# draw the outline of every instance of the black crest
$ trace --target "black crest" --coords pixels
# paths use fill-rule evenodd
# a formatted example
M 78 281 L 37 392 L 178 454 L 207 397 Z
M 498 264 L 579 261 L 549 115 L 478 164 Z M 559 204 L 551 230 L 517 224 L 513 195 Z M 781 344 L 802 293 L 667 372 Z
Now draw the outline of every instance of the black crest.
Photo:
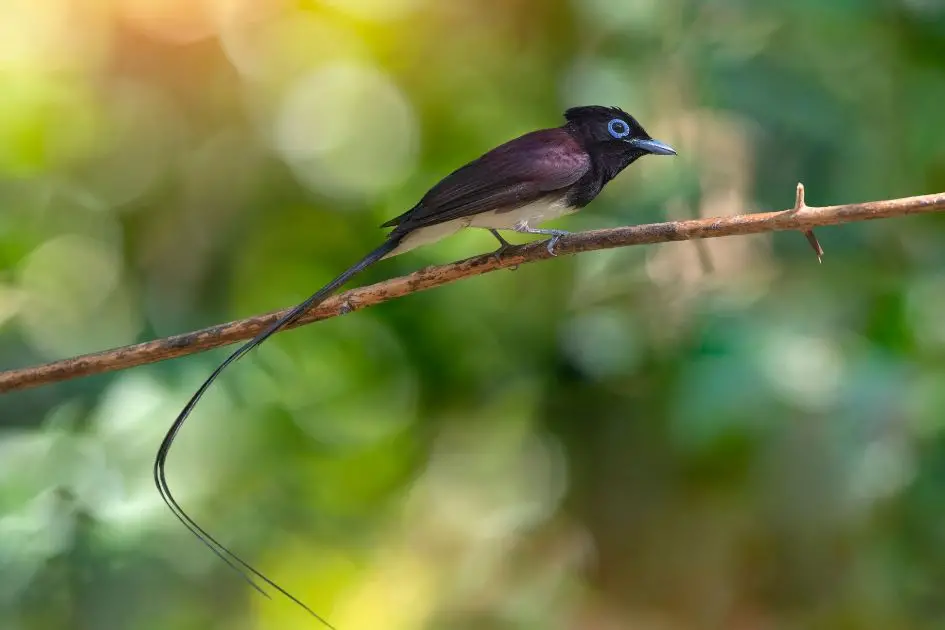
M 641 139 L 651 139 L 651 137 L 635 118 L 621 108 L 614 106 L 610 107 L 593 105 L 573 107 L 565 111 L 564 116 L 570 127 L 581 132 L 585 137 L 589 137 L 595 140 L 608 142 L 614 140 L 607 132 L 608 123 L 615 119 L 620 119 L 627 123 L 630 130 L 630 137 Z

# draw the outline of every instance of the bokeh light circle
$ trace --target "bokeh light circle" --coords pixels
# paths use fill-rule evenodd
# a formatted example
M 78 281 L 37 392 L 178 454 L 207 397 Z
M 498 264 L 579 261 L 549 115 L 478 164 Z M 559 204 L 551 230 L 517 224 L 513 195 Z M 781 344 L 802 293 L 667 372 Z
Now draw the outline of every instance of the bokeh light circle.
M 115 245 L 77 234 L 68 234 L 48 240 L 25 257 L 17 272 L 17 285 L 24 299 L 18 320 L 24 334 L 34 348 L 50 356 L 59 356 L 89 352 L 103 347 L 124 345 L 133 341 L 142 324 L 142 317 L 134 297 L 122 281 L 122 261 Z
M 277 150 L 304 183 L 324 194 L 337 197 L 357 198 L 379 193 L 397 184 L 410 174 L 416 160 L 418 128 L 412 106 L 391 79 L 376 69 L 365 65 L 344 62 L 326 66 L 300 78 L 288 89 L 275 120 L 274 141 Z
M 385 21 L 403 17 L 418 8 L 423 0 L 322 0 L 323 3 L 356 18 L 373 21 Z
M 279 85 L 330 61 L 370 58 L 370 51 L 365 41 L 354 31 L 332 22 L 321 15 L 301 10 L 284 10 L 256 16 L 246 15 L 260 9 L 250 0 L 236 0 L 230 8 L 218 16 L 220 45 L 233 67 L 245 78 L 267 87 L 254 86 L 254 90 L 262 90 L 267 97 L 269 86 Z
M 120 0 L 118 4 L 121 16 L 127 25 L 154 39 L 179 44 L 195 42 L 212 36 L 216 31 L 211 8 L 206 1 L 196 0 Z

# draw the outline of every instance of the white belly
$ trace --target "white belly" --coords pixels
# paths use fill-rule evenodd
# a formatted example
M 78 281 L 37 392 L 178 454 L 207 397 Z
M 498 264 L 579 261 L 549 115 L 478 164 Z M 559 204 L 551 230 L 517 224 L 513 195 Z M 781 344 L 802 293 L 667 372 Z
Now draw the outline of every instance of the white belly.
M 491 211 L 449 221 L 415 230 L 407 235 L 396 249 L 389 254 L 385 258 L 401 254 L 420 246 L 430 244 L 454 234 L 461 229 L 469 227 L 486 229 L 511 230 L 517 225 L 523 223 L 533 228 L 542 223 L 575 212 L 576 208 L 567 206 L 563 197 L 556 200 L 545 200 L 533 203 L 514 210 L 503 212 Z

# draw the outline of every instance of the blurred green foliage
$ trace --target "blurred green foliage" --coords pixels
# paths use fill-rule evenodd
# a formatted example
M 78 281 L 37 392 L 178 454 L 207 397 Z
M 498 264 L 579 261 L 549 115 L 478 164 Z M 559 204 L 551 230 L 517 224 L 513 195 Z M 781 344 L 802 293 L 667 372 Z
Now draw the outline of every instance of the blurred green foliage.
M 592 253 L 476 278 L 278 336 L 228 372 L 193 415 L 169 460 L 170 485 L 198 522 L 344 630 L 438 628 L 866 628 L 945 628 L 945 224 L 938 215 L 822 229 L 826 263 L 818 266 L 801 234 L 777 234 Z M 750 1 L 746 0 L 110 0 L 7 0 L 0 12 L 0 368 L 11 368 L 179 332 L 296 303 L 380 241 L 379 223 L 407 209 L 441 176 L 498 143 L 536 127 L 558 125 L 563 108 L 576 104 L 619 104 L 681 153 L 673 160 L 640 160 L 583 213 L 560 223 L 572 229 L 787 208 L 800 180 L 814 206 L 945 191 L 945 5 L 939 0 Z M 316 628 L 290 603 L 258 597 L 175 521 L 150 483 L 152 457 L 172 417 L 226 352 L 220 351 L 4 396 L 0 401 L 0 628 Z M 359 279 L 362 284 L 493 248 L 490 235 L 470 233 L 380 264 Z

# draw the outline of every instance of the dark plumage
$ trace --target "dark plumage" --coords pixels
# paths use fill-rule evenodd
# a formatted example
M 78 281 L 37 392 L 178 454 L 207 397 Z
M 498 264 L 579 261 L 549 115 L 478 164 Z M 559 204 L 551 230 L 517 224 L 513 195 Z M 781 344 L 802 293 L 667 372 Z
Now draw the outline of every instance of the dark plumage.
M 311 609 L 223 546 L 191 519 L 176 502 L 167 484 L 165 472 L 166 459 L 174 440 L 186 419 L 207 389 L 225 368 L 328 297 L 365 268 L 384 258 L 442 238 L 462 228 L 476 227 L 490 230 L 501 243 L 500 252 L 508 245 L 496 230 L 512 230 L 526 233 L 551 235 L 548 248 L 553 255 L 556 242 L 566 232 L 536 228 L 537 224 L 577 210 L 592 201 L 609 181 L 635 160 L 647 154 L 675 155 L 674 149 L 651 138 L 635 119 L 618 108 L 588 106 L 569 109 L 565 114 L 566 122 L 562 127 L 531 132 L 498 147 L 453 172 L 438 183 L 409 211 L 384 224 L 393 229 L 381 245 L 232 354 L 208 377 L 174 421 L 161 444 L 154 465 L 154 480 L 163 499 L 180 521 L 226 563 L 241 574 L 254 589 L 267 594 L 260 582 L 278 591 L 321 620 Z
M 407 231 L 496 208 L 512 209 L 534 201 L 547 194 L 575 185 L 568 199 L 570 206 L 583 207 L 594 199 L 606 183 L 637 159 L 648 153 L 654 153 L 653 147 L 643 148 L 630 144 L 630 140 L 653 140 L 631 115 L 616 107 L 582 106 L 565 111 L 566 125 L 556 128 L 533 131 L 496 147 L 475 160 L 456 170 L 432 187 L 415 207 L 382 225 Z M 618 118 L 627 122 L 630 132 L 626 139 L 616 139 L 608 132 L 608 122 Z M 661 143 L 671 154 L 676 153 Z
M 573 184 L 588 172 L 591 166 L 591 158 L 575 137 L 564 128 L 556 128 L 531 132 L 497 147 L 455 171 L 436 184 L 411 210 L 385 223 L 382 227 L 396 226 L 406 231 L 491 210 L 508 211 L 533 201 L 548 193 L 557 191 Z

